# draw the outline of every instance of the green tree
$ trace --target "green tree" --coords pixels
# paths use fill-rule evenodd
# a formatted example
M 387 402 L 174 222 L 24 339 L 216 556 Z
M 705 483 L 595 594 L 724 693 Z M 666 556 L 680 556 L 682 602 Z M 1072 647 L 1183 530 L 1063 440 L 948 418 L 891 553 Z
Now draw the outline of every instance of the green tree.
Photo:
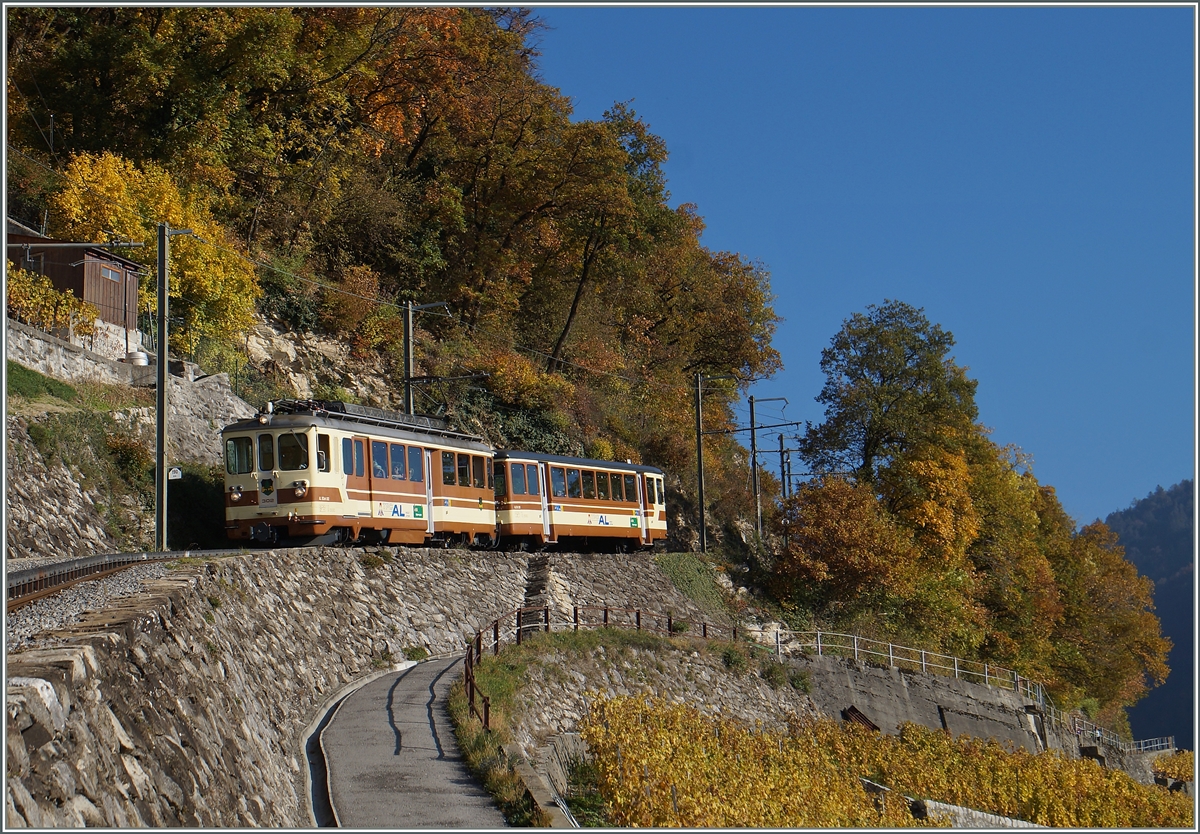
M 874 484 L 883 465 L 923 443 L 937 445 L 953 442 L 970 430 L 978 414 L 974 399 L 976 384 L 948 354 L 955 343 L 951 333 L 928 321 L 922 311 L 900 301 L 886 301 L 883 306 L 868 305 L 867 314 L 854 313 L 822 353 L 821 366 L 827 380 L 817 400 L 826 406 L 824 423 L 807 426 L 800 453 L 814 471 L 852 471 L 860 479 Z

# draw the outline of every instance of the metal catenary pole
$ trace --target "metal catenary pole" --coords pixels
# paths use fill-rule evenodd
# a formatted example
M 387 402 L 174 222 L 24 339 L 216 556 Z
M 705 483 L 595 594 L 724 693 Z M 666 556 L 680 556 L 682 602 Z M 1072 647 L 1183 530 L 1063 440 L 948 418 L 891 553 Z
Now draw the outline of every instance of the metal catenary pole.
M 696 372 L 695 415 L 697 451 L 697 464 L 700 548 L 702 553 L 707 551 L 704 491 L 704 475 L 702 429 L 702 390 L 703 374 Z
M 158 351 L 156 385 L 156 549 L 164 553 L 167 549 L 167 474 L 166 456 L 167 432 L 168 328 L 167 324 L 168 308 L 168 297 L 169 227 L 165 222 L 157 225 L 158 263 Z

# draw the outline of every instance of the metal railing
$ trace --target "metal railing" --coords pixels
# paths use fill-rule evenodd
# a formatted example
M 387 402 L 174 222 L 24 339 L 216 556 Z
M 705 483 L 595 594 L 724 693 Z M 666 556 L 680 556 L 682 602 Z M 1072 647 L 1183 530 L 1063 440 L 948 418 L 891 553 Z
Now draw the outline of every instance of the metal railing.
M 781 656 L 787 651 L 815 649 L 818 656 L 829 655 L 852 657 L 856 660 L 878 660 L 893 668 L 906 668 L 930 674 L 939 674 L 1014 692 L 1038 705 L 1046 719 L 1076 733 L 1081 743 L 1090 739 L 1126 753 L 1143 753 L 1174 749 L 1174 736 L 1135 741 L 1124 741 L 1109 729 L 1090 723 L 1076 715 L 1067 715 L 1055 706 L 1041 684 L 1023 677 L 1016 671 L 984 662 L 974 661 L 851 635 L 819 631 L 797 632 L 780 630 L 775 633 L 776 652 Z
M 475 668 L 486 650 L 496 656 L 505 642 L 519 645 L 532 633 L 593 628 L 622 628 L 680 637 L 692 636 L 707 639 L 737 639 L 739 629 L 736 625 L 729 627 L 683 619 L 675 619 L 674 615 L 608 606 L 574 606 L 570 620 L 554 620 L 550 606 L 517 608 L 496 618 L 487 628 L 479 630 L 468 644 L 464 660 L 464 681 L 470 710 L 490 731 L 490 699 L 480 691 L 475 678 Z
M 814 650 L 818 656 L 842 656 L 864 661 L 876 661 L 889 667 L 941 675 L 1013 692 L 1037 705 L 1047 719 L 1076 733 L 1082 742 L 1090 736 L 1110 747 L 1126 752 L 1140 753 L 1174 749 L 1174 736 L 1130 742 L 1120 739 L 1110 730 L 1087 722 L 1075 715 L 1066 714 L 1055 706 L 1042 685 L 1004 667 L 843 633 L 816 631 L 789 631 L 775 630 L 776 656 Z M 490 730 L 490 700 L 478 692 L 473 669 L 487 649 L 496 656 L 505 641 L 520 645 L 525 634 L 584 628 L 626 628 L 672 636 L 737 639 L 738 626 L 722 627 L 676 619 L 671 615 L 605 606 L 575 606 L 570 621 L 554 621 L 549 606 L 518 608 L 495 619 L 488 628 L 478 632 L 467 647 L 464 675 L 470 710 Z M 481 698 L 482 711 L 476 705 L 476 694 Z

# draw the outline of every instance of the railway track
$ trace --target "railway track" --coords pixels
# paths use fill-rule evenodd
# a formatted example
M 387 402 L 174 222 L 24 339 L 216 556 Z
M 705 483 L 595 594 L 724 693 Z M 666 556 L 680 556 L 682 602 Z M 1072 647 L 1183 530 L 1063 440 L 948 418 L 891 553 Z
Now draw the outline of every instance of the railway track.
M 189 556 L 206 556 L 241 552 L 237 550 L 186 550 L 177 551 L 104 554 L 71 560 L 8 573 L 7 584 L 6 611 L 11 612 L 35 601 L 52 595 L 81 582 L 100 579 L 139 564 L 174 560 Z

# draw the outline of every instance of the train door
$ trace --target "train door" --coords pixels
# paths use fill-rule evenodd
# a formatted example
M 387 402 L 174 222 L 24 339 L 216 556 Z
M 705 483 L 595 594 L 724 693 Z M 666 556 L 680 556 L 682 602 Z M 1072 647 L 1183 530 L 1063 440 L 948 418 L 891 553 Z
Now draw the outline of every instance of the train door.
M 543 535 L 546 542 L 557 542 L 557 533 L 554 529 L 554 519 L 552 515 L 554 510 L 554 497 L 551 493 L 550 465 L 542 462 L 537 468 L 540 485 L 540 495 L 543 519 Z
M 434 476 L 432 451 L 428 449 L 424 449 L 426 503 L 425 507 L 426 525 L 426 533 L 431 536 L 434 531 L 433 504 L 433 488 Z
M 649 544 L 651 535 L 650 522 L 653 499 L 649 498 L 647 486 L 645 482 L 646 478 L 645 473 L 639 473 L 636 479 L 638 486 L 638 498 L 639 514 L 641 515 L 640 532 L 641 539 L 643 544 Z
M 364 437 L 355 436 L 343 439 L 343 471 L 346 477 L 347 497 L 349 501 L 359 502 L 356 507 L 359 516 L 371 516 L 370 496 L 371 482 L 366 460 L 369 441 Z
M 540 498 L 542 513 L 543 540 L 547 542 L 551 541 L 551 528 L 548 499 L 548 478 L 542 477 L 542 465 L 538 465 L 535 469 L 538 480 L 542 482 L 537 485 Z

